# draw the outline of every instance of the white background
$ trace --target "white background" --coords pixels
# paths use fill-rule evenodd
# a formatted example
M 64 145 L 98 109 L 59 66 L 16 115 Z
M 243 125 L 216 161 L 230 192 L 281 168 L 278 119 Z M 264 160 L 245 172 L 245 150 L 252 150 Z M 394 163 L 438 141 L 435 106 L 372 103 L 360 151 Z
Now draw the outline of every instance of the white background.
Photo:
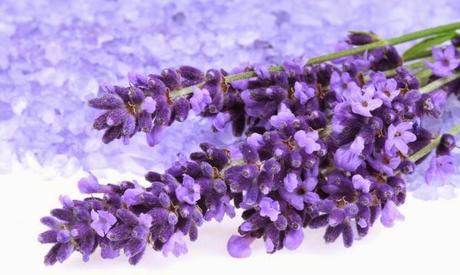
M 232 259 L 226 252 L 226 242 L 229 236 L 235 232 L 239 219 L 227 220 L 221 224 L 209 223 L 200 228 L 198 242 L 188 243 L 189 253 L 179 258 L 165 258 L 159 253 L 149 249 L 142 261 L 136 266 L 130 266 L 124 256 L 114 260 L 103 260 L 95 253 L 89 263 L 83 263 L 79 254 L 75 253 L 64 263 L 49 267 L 43 265 L 43 257 L 51 246 L 39 244 L 36 236 L 47 228 L 39 223 L 40 217 L 48 214 L 50 209 L 60 206 L 57 198 L 61 194 L 67 194 L 76 199 L 83 198 L 78 193 L 76 182 L 84 173 L 78 173 L 66 178 L 56 176 L 50 171 L 30 168 L 26 169 L 16 165 L 9 175 L 0 175 L 0 181 L 2 185 L 1 202 L 2 215 L 0 231 L 1 241 L 1 269 L 3 274 L 132 274 L 230 274 L 234 275 L 259 274 L 399 274 L 460 274 L 460 213 L 460 198 L 425 202 L 409 196 L 405 205 L 401 208 L 406 220 L 389 229 L 383 227 L 379 224 L 373 227 L 369 236 L 355 243 L 353 247 L 349 249 L 343 247 L 340 240 L 334 244 L 325 244 L 322 239 L 322 230 L 306 230 L 304 244 L 296 251 L 282 251 L 272 255 L 265 254 L 262 243 L 256 241 L 251 257 L 244 259 Z M 134 176 L 123 176 L 108 172 L 106 178 L 113 183 L 123 179 L 134 179 Z

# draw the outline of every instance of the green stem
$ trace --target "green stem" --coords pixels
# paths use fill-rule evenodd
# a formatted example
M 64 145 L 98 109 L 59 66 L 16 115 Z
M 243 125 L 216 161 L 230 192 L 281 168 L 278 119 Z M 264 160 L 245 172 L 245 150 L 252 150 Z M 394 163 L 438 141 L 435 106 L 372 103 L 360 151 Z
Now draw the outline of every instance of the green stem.
M 449 24 L 443 25 L 414 32 L 388 39 L 379 41 L 364 45 L 333 53 L 311 58 L 305 65 L 312 65 L 344 57 L 361 53 L 369 50 L 388 45 L 395 45 L 422 38 L 442 33 L 460 29 L 460 22 L 457 22 Z M 234 81 L 251 78 L 257 76 L 254 70 L 226 76 L 223 80 L 227 83 Z M 192 92 L 195 86 L 183 88 L 172 92 L 170 96 L 175 97 L 183 96 Z M 268 68 L 268 72 L 279 72 L 284 70 L 283 65 L 276 65 Z M 203 82 L 196 85 L 197 87 L 201 87 L 205 83 Z
M 410 71 L 417 70 L 424 67 L 426 61 L 432 59 L 430 58 L 423 58 L 423 59 L 416 61 L 404 66 L 404 68 L 408 69 Z M 397 69 L 392 69 L 384 72 L 385 76 L 389 77 L 393 76 L 397 74 Z
M 432 140 L 427 146 L 426 146 L 409 157 L 409 160 L 415 162 L 419 160 L 436 148 L 439 143 L 441 139 L 441 135 Z M 447 133 L 452 135 L 455 136 L 459 134 L 460 134 L 460 123 L 449 130 Z
M 450 76 L 445 78 L 441 78 L 432 82 L 425 86 L 420 89 L 420 92 L 423 93 L 428 93 L 432 91 L 436 90 L 449 83 L 457 79 L 460 79 L 460 72 L 455 72 Z

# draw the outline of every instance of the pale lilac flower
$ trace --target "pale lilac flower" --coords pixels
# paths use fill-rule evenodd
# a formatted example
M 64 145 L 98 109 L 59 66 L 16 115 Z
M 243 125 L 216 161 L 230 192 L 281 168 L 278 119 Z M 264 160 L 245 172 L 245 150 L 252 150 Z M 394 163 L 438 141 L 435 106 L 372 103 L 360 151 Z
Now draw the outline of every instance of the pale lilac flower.
M 358 190 L 360 190 L 365 193 L 368 193 L 370 189 L 371 183 L 371 181 L 365 178 L 358 174 L 357 174 L 352 177 L 352 183 L 354 188 Z
M 141 108 L 147 112 L 147 113 L 151 114 L 155 112 L 157 105 L 156 101 L 151 97 L 150 96 L 145 98 L 141 106 Z
M 87 177 L 81 178 L 78 182 L 78 188 L 80 192 L 84 194 L 101 193 L 107 191 L 107 187 L 100 184 L 99 183 L 97 179 L 94 175 L 91 174 Z
M 357 85 L 355 81 L 352 80 L 349 74 L 345 72 L 340 75 L 339 73 L 334 71 L 331 76 L 330 83 L 330 85 L 333 91 L 335 91 L 338 99 L 342 100 L 347 97 L 348 97 L 349 94 L 362 91 L 361 90 L 361 88 Z
M 215 129 L 219 131 L 223 131 L 228 123 L 231 121 L 231 115 L 227 112 L 219 112 L 213 120 L 213 125 Z
M 376 89 L 377 89 L 376 93 L 377 97 L 381 99 L 385 105 L 390 107 L 393 100 L 395 98 L 400 94 L 400 90 L 397 87 L 397 83 L 395 79 L 386 79 L 388 80 L 378 81 L 375 84 Z
M 298 248 L 301 244 L 304 238 L 303 228 L 302 227 L 296 230 L 288 230 L 285 237 L 284 244 L 285 248 L 289 250 L 294 250 Z
M 90 225 L 96 232 L 99 236 L 104 237 L 108 233 L 111 228 L 116 222 L 117 221 L 116 217 L 109 212 L 108 211 L 98 210 L 99 211 L 92 210 L 91 212 L 91 216 L 92 222 Z
M 305 203 L 309 203 L 312 204 L 317 203 L 320 199 L 318 194 L 313 191 L 317 184 L 317 179 L 314 177 L 310 177 L 303 181 L 298 181 L 296 178 L 297 182 L 296 188 L 295 186 L 290 192 L 287 188 L 280 190 L 280 193 L 283 199 L 296 209 L 300 211 L 304 210 Z M 286 182 L 284 186 L 286 187 Z
M 407 155 L 409 148 L 407 144 L 416 140 L 416 136 L 410 131 L 412 128 L 412 122 L 402 122 L 395 126 L 392 124 L 389 126 L 388 131 L 387 138 L 385 142 L 385 149 L 388 154 L 393 154 L 395 149 L 402 153 L 402 154 Z
M 270 119 L 270 122 L 272 126 L 278 129 L 286 126 L 295 120 L 295 116 L 287 106 L 283 103 L 282 103 L 279 110 L 277 115 L 273 115 Z
M 178 231 L 171 235 L 171 236 L 161 249 L 164 256 L 168 256 L 170 252 L 171 253 L 176 257 L 178 257 L 182 254 L 186 254 L 188 251 L 184 239 L 183 241 L 184 235 L 181 231 Z
M 383 209 L 382 210 L 381 217 L 380 219 L 382 224 L 386 227 L 391 227 L 393 226 L 395 221 L 399 220 L 403 221 L 405 218 L 399 211 L 396 205 L 393 201 L 389 200 L 390 201 L 387 201 Z
M 200 198 L 200 185 L 195 183 L 195 181 L 193 178 L 186 174 L 184 174 L 183 179 L 183 184 L 177 187 L 175 192 L 176 192 L 177 199 L 182 202 L 185 202 L 192 205 L 196 203 Z
M 269 197 L 263 197 L 260 202 L 259 204 L 260 210 L 260 216 L 265 217 L 269 217 L 271 221 L 276 221 L 280 212 L 280 206 L 278 201 L 275 201 Z
M 254 67 L 254 71 L 257 75 L 259 77 L 263 79 L 268 79 L 272 76 L 271 75 L 269 71 L 267 66 L 261 65 L 255 65 Z
M 74 207 L 74 203 L 73 200 L 71 200 L 69 196 L 65 195 L 60 195 L 59 198 L 60 203 L 62 204 L 64 208 L 70 208 Z
M 308 154 L 312 154 L 312 153 L 321 149 L 320 143 L 316 143 L 319 138 L 318 132 L 315 130 L 307 132 L 303 130 L 299 130 L 294 134 L 294 138 L 297 143 L 299 147 L 304 148 L 305 152 Z
M 372 117 L 371 111 L 372 111 L 378 108 L 382 105 L 382 100 L 378 98 L 374 98 L 375 90 L 374 86 L 369 86 L 360 91 L 355 91 L 351 92 L 349 96 L 346 99 L 350 104 L 352 112 L 366 117 Z
M 456 57 L 455 46 L 450 45 L 443 48 L 445 49 L 439 48 L 433 48 L 432 51 L 434 62 L 426 62 L 426 64 L 432 71 L 436 76 L 441 77 L 446 77 L 452 74 L 452 71 L 457 68 L 460 64 L 460 58 Z
M 242 258 L 249 257 L 251 253 L 251 249 L 250 247 L 251 243 L 256 239 L 250 236 L 251 235 L 243 236 L 233 235 L 228 241 L 227 246 L 227 250 L 229 254 L 233 257 L 238 258 Z
M 456 172 L 456 167 L 454 163 L 454 158 L 450 155 L 439 155 L 441 156 L 436 156 L 431 159 L 430 164 L 426 172 L 425 176 L 425 180 L 427 184 L 440 183 L 445 183 L 449 176 Z
M 209 92 L 207 89 L 203 89 L 195 88 L 193 92 L 193 96 L 189 100 L 191 105 L 194 112 L 198 114 L 202 112 L 205 108 L 206 106 L 212 102 Z
M 261 134 L 256 133 L 252 133 L 251 135 L 247 137 L 247 143 L 255 149 L 258 149 L 263 143 L 263 138 Z
M 301 104 L 305 104 L 307 101 L 315 96 L 315 89 L 314 89 L 306 84 L 305 82 L 296 82 L 294 85 L 294 96 L 299 100 Z
M 303 67 L 305 63 L 304 58 L 301 56 L 298 57 L 289 59 L 288 59 L 283 62 L 283 66 L 286 72 L 290 73 L 291 74 L 301 74 L 303 71 Z
M 138 197 L 145 191 L 141 188 L 130 188 L 132 189 L 127 189 L 121 197 L 121 201 L 127 205 L 129 206 L 134 205 L 135 205 L 141 202 L 140 198 Z
M 152 216 L 149 214 L 147 214 L 141 213 L 138 218 L 139 225 L 140 225 L 146 228 L 150 228 L 153 220 Z
M 289 192 L 293 192 L 298 185 L 299 184 L 299 180 L 297 175 L 295 173 L 291 172 L 292 173 L 288 173 L 284 179 L 284 185 L 285 189 Z
M 367 161 L 373 169 L 374 169 L 382 173 L 384 173 L 390 176 L 394 175 L 394 170 L 399 166 L 401 162 L 401 158 L 398 156 L 391 156 L 383 154 L 374 154 L 373 157 L 368 158 Z
M 335 165 L 339 168 L 343 169 L 350 172 L 354 171 L 362 164 L 363 160 L 361 154 L 364 149 L 364 140 L 361 136 L 357 136 L 351 144 L 343 146 L 337 149 L 334 155 L 334 159 Z

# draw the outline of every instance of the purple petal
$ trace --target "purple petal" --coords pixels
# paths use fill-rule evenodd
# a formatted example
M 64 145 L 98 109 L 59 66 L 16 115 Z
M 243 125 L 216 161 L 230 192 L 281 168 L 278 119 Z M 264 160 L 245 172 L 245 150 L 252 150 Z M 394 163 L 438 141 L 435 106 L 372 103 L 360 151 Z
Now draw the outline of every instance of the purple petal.
M 250 246 L 255 239 L 255 238 L 252 237 L 248 235 L 244 236 L 233 235 L 228 241 L 227 246 L 227 250 L 229 254 L 233 257 L 238 258 L 242 258 L 249 257 L 251 254 L 251 250 Z

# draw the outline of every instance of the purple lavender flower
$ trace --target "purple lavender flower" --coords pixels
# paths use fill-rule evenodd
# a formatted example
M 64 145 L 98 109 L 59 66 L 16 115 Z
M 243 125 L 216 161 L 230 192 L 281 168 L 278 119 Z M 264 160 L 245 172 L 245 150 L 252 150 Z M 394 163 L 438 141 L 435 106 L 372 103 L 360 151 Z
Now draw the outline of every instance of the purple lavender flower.
M 247 138 L 247 143 L 251 146 L 256 149 L 260 149 L 259 148 L 263 143 L 263 139 L 262 135 L 261 135 L 257 133 L 253 133 L 248 137 Z
M 86 194 L 97 193 L 101 193 L 105 191 L 106 190 L 103 185 L 99 184 L 97 179 L 94 175 L 90 175 L 87 177 L 85 177 L 79 180 L 78 185 L 78 186 L 80 193 Z
M 289 192 L 293 192 L 297 187 L 299 183 L 298 175 L 295 175 L 297 174 L 290 172 L 292 173 L 288 173 L 284 179 L 284 188 Z
M 284 242 L 284 246 L 289 250 L 294 250 L 298 248 L 301 244 L 304 238 L 304 234 L 302 229 L 299 229 L 295 230 L 289 230 L 286 235 Z
M 249 257 L 251 254 L 251 250 L 250 246 L 255 239 L 256 238 L 254 238 L 250 236 L 242 236 L 234 235 L 232 236 L 231 236 L 227 243 L 227 250 L 229 254 L 233 257 L 238 258 L 242 258 Z
M 294 85 L 294 96 L 299 100 L 301 104 L 305 104 L 307 101 L 315 96 L 315 89 L 312 88 L 305 83 L 303 82 L 296 82 Z
M 385 142 L 385 149 L 388 154 L 393 154 L 395 149 L 402 153 L 406 156 L 409 150 L 408 143 L 416 141 L 416 136 L 410 131 L 412 128 L 412 122 L 402 122 L 395 126 L 395 125 L 391 124 L 388 128 L 387 138 Z
M 297 143 L 299 147 L 303 148 L 307 154 L 312 154 L 312 153 L 321 149 L 321 145 L 317 142 L 319 138 L 318 132 L 314 130 L 312 131 L 306 132 L 303 130 L 299 130 L 294 134 L 294 138 Z
M 186 174 L 184 174 L 183 178 L 183 182 L 181 186 L 178 186 L 175 192 L 177 197 L 179 201 L 188 203 L 189 204 L 193 205 L 194 203 L 200 199 L 200 185 L 195 183 L 195 181 L 193 178 Z
M 285 71 L 289 73 L 294 75 L 299 74 L 301 74 L 303 70 L 303 67 L 305 63 L 304 59 L 300 55 L 300 57 L 293 58 L 285 60 L 283 63 L 283 64 Z
M 257 76 L 261 78 L 262 79 L 268 79 L 272 76 L 271 75 L 269 71 L 267 66 L 260 65 L 256 65 L 255 67 L 254 65 L 254 71 L 256 72 Z
M 263 197 L 259 203 L 260 211 L 260 215 L 264 217 L 269 217 L 271 221 L 276 221 L 280 212 L 280 206 L 278 202 L 268 197 Z
M 382 100 L 378 98 L 374 98 L 375 90 L 374 86 L 369 86 L 365 88 L 361 91 L 352 91 L 346 99 L 350 104 L 352 112 L 366 117 L 372 117 L 371 111 L 372 111 L 378 108 L 382 105 Z
M 365 193 L 369 193 L 371 184 L 371 181 L 365 178 L 358 174 L 357 174 L 352 177 L 352 183 L 354 188 L 358 190 L 360 190 Z
M 130 138 L 136 131 L 141 130 L 146 132 L 150 131 L 152 124 L 152 114 L 157 108 L 158 103 L 151 97 L 146 95 L 139 87 L 135 86 L 124 88 L 115 86 L 105 88 L 104 93 L 101 97 L 96 98 L 89 101 L 90 106 L 97 109 L 105 110 L 105 112 L 96 119 L 93 126 L 98 130 L 105 130 L 103 138 L 103 143 L 108 143 L 117 138 L 123 138 L 124 143 L 128 143 Z M 165 110 L 167 103 L 159 105 L 160 109 Z
M 219 112 L 213 120 L 213 125 L 215 129 L 219 131 L 223 131 L 228 123 L 231 121 L 231 116 L 229 113 L 225 112 Z
M 383 154 L 373 154 L 369 159 L 368 157 L 367 161 L 373 169 L 382 173 L 384 173 L 391 176 L 394 175 L 394 171 L 398 166 L 399 168 L 401 161 L 401 159 L 398 155 L 394 156 Z
M 364 148 L 364 140 L 361 136 L 357 136 L 352 143 L 338 148 L 334 155 L 334 162 L 337 167 L 351 172 L 354 171 L 362 164 L 363 160 L 361 157 L 361 153 L 363 152 Z
M 140 197 L 144 192 L 145 191 L 141 188 L 130 188 L 132 189 L 127 189 L 121 197 L 121 201 L 127 205 L 130 206 L 135 205 L 141 202 L 142 198 Z
M 356 93 L 361 91 L 361 89 L 351 78 L 349 74 L 345 72 L 341 74 L 337 72 L 333 72 L 331 76 L 330 83 L 332 90 L 336 92 L 338 98 L 342 100 L 352 93 Z
M 296 178 L 297 182 L 296 187 L 290 186 L 288 189 L 286 186 L 286 177 L 285 180 L 284 190 L 280 191 L 282 198 L 296 209 L 300 211 L 304 209 L 306 203 L 312 204 L 319 203 L 320 199 L 317 193 L 313 192 L 313 191 L 317 184 L 317 178 L 310 177 L 303 181 L 298 181 Z
M 454 158 L 450 155 L 439 155 L 441 156 L 436 156 L 431 159 L 429 166 L 425 174 L 425 180 L 427 184 L 444 184 L 450 175 L 454 174 L 457 169 L 454 163 Z
M 207 89 L 203 89 L 195 88 L 193 92 L 193 96 L 190 99 L 190 103 L 194 112 L 197 114 L 201 113 L 205 108 L 206 106 L 212 102 L 212 99 L 208 90 Z
M 99 236 L 103 237 L 108 233 L 111 228 L 116 222 L 116 218 L 110 212 L 101 210 L 97 211 L 92 210 L 91 213 L 91 220 L 92 218 L 91 228 L 93 228 Z
M 400 89 L 397 88 L 397 83 L 395 79 L 385 79 L 380 81 L 376 81 L 375 86 L 377 90 L 376 93 L 377 97 L 382 100 L 385 105 L 391 108 L 391 104 L 394 99 L 400 94 Z
M 181 231 L 174 233 L 163 246 L 162 248 L 162 252 L 164 256 L 168 256 L 169 253 L 172 253 L 175 257 L 179 257 L 181 254 L 185 254 L 189 251 L 188 250 L 185 243 L 183 239 L 184 235 Z
M 404 220 L 404 216 L 400 213 L 396 205 L 393 201 L 389 200 L 390 201 L 387 201 L 382 211 L 381 215 L 381 219 L 380 219 L 382 224 L 387 227 L 391 227 L 393 226 L 395 221 L 398 220 Z
M 434 62 L 426 62 L 426 64 L 432 71 L 436 76 L 441 77 L 446 77 L 452 74 L 452 71 L 457 68 L 460 64 L 460 58 L 456 57 L 456 50 L 454 46 L 450 45 L 443 48 L 433 48 L 432 51 Z
M 144 110 L 149 114 L 153 114 L 155 112 L 157 104 L 155 100 L 151 97 L 146 97 L 143 102 L 141 106 L 142 109 Z
M 291 110 L 283 103 L 280 106 L 279 110 L 277 115 L 273 115 L 270 119 L 270 122 L 272 126 L 278 129 L 282 127 L 286 127 L 286 126 L 294 121 L 295 117 Z

